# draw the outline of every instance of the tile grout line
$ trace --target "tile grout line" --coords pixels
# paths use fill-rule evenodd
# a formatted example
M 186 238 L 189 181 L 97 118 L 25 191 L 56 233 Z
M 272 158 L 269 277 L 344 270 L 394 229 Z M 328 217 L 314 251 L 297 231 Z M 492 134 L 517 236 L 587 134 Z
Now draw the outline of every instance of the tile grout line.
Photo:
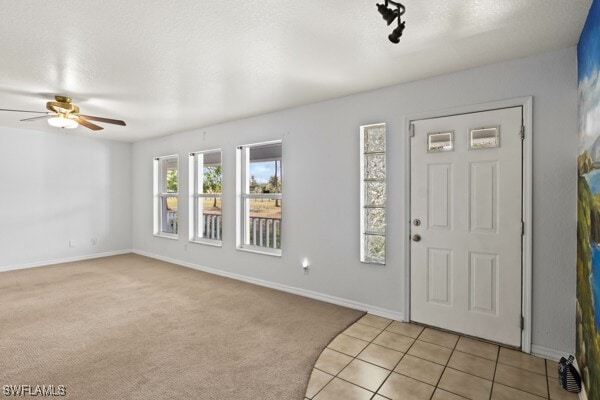
M 378 392 L 385 383 L 389 378 L 393 372 L 393 368 L 392 368 L 384 379 L 374 392 L 370 399 L 373 399 L 376 395 L 380 394 Z M 375 344 L 374 341 L 378 337 L 384 332 L 386 332 L 386 330 L 394 321 L 395 320 L 391 320 L 369 343 L 370 344 Z M 403 353 L 403 354 L 400 359 L 396 364 L 397 365 L 402 359 L 406 353 Z M 357 354 L 357 358 L 364 350 L 364 349 L 362 351 Z M 365 348 L 369 346 L 368 344 Z M 364 360 L 359 360 L 364 362 Z
M 353 357 L 353 361 L 357 359 L 363 362 L 368 363 L 377 367 L 382 368 L 389 372 L 386 377 L 375 391 L 371 397 L 371 399 L 378 395 L 383 397 L 387 399 L 387 397 L 379 393 L 379 391 L 392 374 L 397 367 L 404 358 L 410 349 L 418 339 L 424 331 L 426 327 L 420 327 L 423 328 L 416 338 L 390 331 L 386 329 L 396 320 L 391 320 L 383 329 L 375 327 L 365 324 L 359 322 L 360 320 L 356 322 L 356 323 L 378 329 L 382 329 L 372 340 L 367 343 L 372 344 L 388 349 L 402 353 L 402 355 L 400 359 L 394 366 L 391 370 L 389 370 L 376 364 L 363 360 L 357 358 L 364 350 L 364 349 L 360 351 L 357 355 Z M 395 334 L 412 339 L 413 341 L 406 351 L 404 352 L 385 346 L 373 342 L 384 332 Z M 357 338 L 350 335 L 346 335 L 360 340 L 364 340 L 365 339 Z M 419 382 L 422 382 L 409 376 L 408 378 L 416 380 Z M 362 387 L 351 382 L 350 383 L 362 388 Z M 341 373 L 347 366 L 340 371 Z M 406 375 L 400 374 L 398 374 L 404 376 Z M 344 380 L 343 378 L 338 378 Z M 365 348 L 369 346 L 367 345 Z M 424 382 L 423 383 L 428 384 Z
M 495 382 L 495 376 L 497 367 L 501 365 L 519 370 L 525 372 L 532 373 L 536 375 L 547 376 L 547 373 L 546 375 L 526 369 L 517 367 L 516 366 L 498 361 L 499 359 L 499 354 L 501 350 L 506 348 L 499 344 L 495 344 L 498 348 L 496 361 L 470 353 L 466 353 L 462 351 L 455 349 L 458 344 L 458 340 L 457 343 L 451 354 L 450 359 L 455 352 L 456 352 L 481 359 L 487 361 L 494 362 L 494 375 L 492 379 L 487 379 L 487 378 L 446 365 L 444 370 L 449 369 L 459 372 L 463 374 L 484 380 L 492 383 L 492 389 Z M 510 385 L 505 385 L 507 387 L 540 397 L 538 394 L 528 391 L 520 389 Z M 473 340 L 474 339 L 466 336 L 459 335 L 459 339 L 464 338 Z M 428 360 L 412 355 L 411 356 L 427 361 L 431 362 L 433 361 Z M 439 389 L 444 390 L 457 395 L 459 395 L 446 389 Z M 438 365 L 442 365 L 441 364 L 433 362 Z M 435 344 L 439 346 L 441 345 Z M 438 383 L 439 386 L 439 380 Z
M 430 400 L 435 393 L 438 388 L 439 381 L 440 381 L 447 364 L 454 350 L 452 347 L 452 351 L 445 366 L 444 365 L 410 354 L 408 354 L 410 350 L 419 339 L 428 327 L 417 325 L 422 328 L 421 332 L 415 338 L 394 332 L 389 331 L 387 332 L 393 333 L 413 339 L 413 341 L 401 358 L 396 364 L 392 372 L 394 372 L 397 367 L 400 363 L 405 357 L 407 355 L 425 361 L 430 362 L 437 365 L 443 366 L 444 368 L 436 385 L 431 385 L 430 383 L 422 381 L 413 377 L 402 374 L 403 373 L 396 372 L 398 374 L 408 378 L 425 384 L 434 388 L 432 393 L 428 400 Z M 422 342 L 442 347 L 449 348 L 438 344 L 429 342 L 421 339 Z M 389 348 L 385 346 L 381 347 Z M 381 386 L 383 386 L 384 381 Z M 382 394 L 376 393 L 380 395 Z M 458 343 L 458 338 L 457 341 Z
M 308 399 L 313 399 L 326 387 L 335 379 L 335 376 L 332 376 L 334 377 L 330 380 L 320 389 L 311 397 Z M 313 367 L 313 370 L 317 368 Z M 309 379 L 309 385 L 310 383 L 310 377 Z M 319 371 L 324 372 L 326 371 L 323 371 L 319 370 Z M 306 394 L 305 392 L 305 397 L 307 397 Z M 312 373 L 311 374 L 312 376 Z
M 432 343 L 424 340 L 419 340 L 422 342 L 441 347 L 452 350 L 450 355 L 448 359 L 445 364 L 440 364 L 436 362 L 429 360 L 414 355 L 408 354 L 412 357 L 418 358 L 418 359 L 436 364 L 444 367 L 442 373 L 438 379 L 436 385 L 431 385 L 430 383 L 422 381 L 413 377 L 409 376 L 396 372 L 398 374 L 408 378 L 425 384 L 434 387 L 434 390 L 431 396 L 432 396 L 438 388 L 439 383 L 443 374 L 447 368 L 454 369 L 450 367 L 447 367 L 451 357 L 455 350 L 459 340 L 464 336 L 459 335 L 455 335 L 458 337 L 456 342 L 452 348 L 447 347 L 436 343 Z M 413 341 L 401 358 L 396 364 L 394 368 L 390 371 L 395 373 L 395 369 L 400 363 L 408 353 L 413 346 L 419 339 L 427 328 L 435 330 L 436 329 L 430 327 L 413 324 L 422 328 L 421 332 L 417 336 L 416 338 L 402 334 L 390 331 L 386 332 L 392 333 L 412 339 Z M 384 346 L 374 343 L 374 340 L 382 333 L 386 331 L 391 324 L 390 322 L 370 343 L 392 350 L 399 351 L 386 346 Z M 485 379 L 477 376 L 463 371 L 457 370 L 457 371 L 476 377 L 483 379 Z M 385 382 L 385 379 L 378 389 L 379 391 Z M 445 390 L 447 391 L 461 397 L 463 397 L 453 392 Z M 391 372 L 386 379 L 387 380 L 391 374 Z M 381 395 L 379 392 L 374 393 Z M 445 331 L 441 333 L 446 333 Z M 446 389 L 442 389 L 439 390 L 444 390 Z M 476 357 L 478 356 L 472 355 Z M 372 364 L 376 366 L 376 364 Z
M 401 351 L 402 355 L 400 358 L 395 364 L 388 375 L 382 382 L 377 389 L 374 396 L 377 395 L 387 398 L 387 397 L 380 394 L 379 395 L 379 391 L 390 377 L 394 371 L 400 363 L 404 358 L 416 340 L 415 338 L 414 340 L 406 351 L 407 352 L 402 352 Z M 387 329 L 394 322 L 392 321 L 391 323 L 387 325 L 385 329 L 375 338 L 373 340 L 372 344 L 377 345 L 379 344 L 374 343 L 374 341 L 381 333 L 386 332 Z M 396 332 L 387 331 L 387 332 L 394 333 Z M 388 348 L 389 347 L 383 346 L 380 347 Z M 391 349 L 397 351 L 399 350 Z
M 445 364 L 441 374 L 440 375 L 436 384 L 435 387 L 434 393 L 436 392 L 439 387 L 439 385 L 444 374 L 445 373 L 451 358 L 454 353 L 454 352 L 459 340 L 460 340 L 460 336 L 459 336 L 452 350 L 448 359 Z M 444 390 L 446 389 L 441 389 L 440 387 L 440 390 Z M 451 393 L 453 392 L 448 391 Z
M 414 345 L 419 339 L 425 331 L 428 328 L 424 327 L 423 328 L 419 334 L 414 340 L 414 341 L 409 348 L 406 353 L 407 354 Z M 439 383 L 439 379 L 441 379 L 441 377 L 446 368 L 444 365 L 444 369 L 438 380 L 438 381 L 435 386 L 432 385 L 434 388 L 428 400 L 430 400 L 433 396 L 438 387 L 437 384 Z M 422 358 L 418 357 L 411 355 L 412 356 L 420 359 Z M 426 360 L 424 361 L 428 361 L 430 360 Z M 415 378 L 410 378 L 413 379 Z
M 340 373 L 353 361 L 351 360 L 348 364 L 341 369 L 337 374 L 336 374 L 332 376 L 334 377 L 318 391 L 313 396 L 311 399 L 313 399 L 321 392 L 332 382 L 333 382 L 335 378 L 337 378 Z M 330 375 L 333 375 L 325 371 L 319 370 L 321 369 L 316 368 L 316 364 L 319 360 L 322 354 L 325 349 L 329 349 L 333 351 L 335 351 L 339 353 L 353 358 L 354 361 L 355 357 L 350 356 L 344 353 L 337 351 L 337 350 L 326 347 L 321 353 L 317 359 L 317 361 L 315 362 L 315 366 L 313 366 L 313 369 L 317 369 L 320 371 L 327 373 Z M 336 336 L 332 341 L 336 339 L 348 329 L 347 327 L 346 329 Z
M 500 351 L 501 347 L 499 345 L 498 348 L 496 357 L 496 361 L 494 365 L 494 373 L 492 379 L 492 385 L 490 391 L 490 400 L 491 400 L 493 392 L 495 381 L 496 383 L 496 374 L 499 361 Z
M 438 343 L 420 339 L 427 328 L 435 330 L 437 329 L 417 324 L 411 324 L 421 328 L 420 333 L 415 337 L 409 336 L 405 334 L 392 331 L 387 329 L 395 322 L 409 324 L 411 323 L 387 319 L 389 322 L 383 327 L 377 327 L 358 321 L 354 323 L 364 327 L 368 327 L 379 331 L 370 341 L 363 338 L 342 332 L 338 336 L 343 334 L 347 337 L 365 342 L 367 344 L 353 356 L 328 347 L 325 348 L 351 358 L 351 361 L 342 368 L 338 373 L 334 375 L 315 367 L 312 368 L 332 376 L 332 379 L 311 398 L 313 399 L 331 383 L 336 378 L 372 393 L 371 400 L 378 396 L 385 398 L 379 391 L 392 375 L 395 372 L 399 375 L 409 378 L 433 387 L 432 397 L 437 389 L 443 390 L 438 386 L 445 372 L 450 369 L 478 378 L 489 381 L 489 380 L 477 375 L 454 368 L 449 366 L 450 361 L 456 352 L 488 361 L 494 361 L 478 355 L 461 351 L 457 349 L 458 343 L 461 338 L 473 339 L 459 334 L 455 334 L 458 338 L 452 347 L 447 347 Z M 445 364 L 440 364 L 434 361 L 411 355 L 411 357 L 443 366 L 443 369 L 435 385 L 395 371 L 399 364 L 404 360 L 417 341 L 446 348 L 452 350 Z M 385 377 L 381 383 L 374 392 L 372 390 L 349 381 L 339 376 L 355 360 L 383 369 L 386 373 Z M 394 365 L 391 369 L 382 366 L 369 361 L 358 358 L 363 351 L 370 345 L 380 346 L 382 348 L 401 353 L 401 357 Z M 541 375 L 546 377 L 546 383 L 547 395 L 546 399 L 550 399 L 549 377 L 547 373 L 547 360 L 544 358 L 544 375 L 539 373 L 505 363 L 501 363 L 499 356 L 503 346 L 495 344 L 498 348 L 496 354 L 496 359 L 494 363 L 494 373 L 491 381 L 490 394 L 491 400 L 496 381 L 497 370 L 500 364 L 520 370 Z M 410 346 L 403 352 L 394 348 L 379 344 L 374 342 L 385 332 L 401 336 L 412 340 Z M 461 397 L 461 395 L 448 391 Z
M 338 377 L 338 375 L 353 361 L 350 361 L 347 365 L 340 370 L 337 374 L 333 375 L 333 378 L 318 391 L 312 398 L 313 399 L 322 391 L 332 382 Z M 345 354 L 343 353 L 339 352 L 341 353 L 339 354 Z M 341 379 L 343 378 L 339 378 L 337 379 Z M 313 368 L 315 368 L 314 366 Z M 325 372 L 324 370 L 323 372 Z M 331 373 L 330 375 L 332 375 Z M 320 359 L 320 356 L 319 357 Z M 318 359 L 317 360 L 318 362 Z
M 446 348 L 452 350 L 452 351 L 445 365 L 440 364 L 417 356 L 411 355 L 413 357 L 439 365 L 443 366 L 444 368 L 437 383 L 435 386 L 434 394 L 436 389 L 439 389 L 463 398 L 465 397 L 448 389 L 443 389 L 438 386 L 444 373 L 448 369 L 449 369 L 468 375 L 491 382 L 493 386 L 493 380 L 491 381 L 488 379 L 448 366 L 453 354 L 457 352 L 482 359 L 488 361 L 494 361 L 485 358 L 477 356 L 473 354 L 467 353 L 462 352 L 456 349 L 457 345 L 461 338 L 469 338 L 462 335 L 458 335 L 454 334 L 459 337 L 458 338 L 453 348 L 451 348 L 434 343 L 428 342 L 421 340 L 423 342 Z M 435 330 L 434 328 L 424 327 L 423 331 L 418 336 L 413 344 L 418 340 L 423 332 L 428 328 Z M 408 376 L 410 378 L 429 385 L 434 386 L 426 382 L 421 381 L 415 378 Z M 499 353 L 501 346 L 497 345 Z M 495 366 L 498 364 L 495 362 Z M 490 397 L 491 395 L 491 389 L 490 391 Z M 400 375 L 407 376 L 402 374 Z
M 547 360 L 545 359 L 544 358 L 544 363 L 546 375 L 547 396 L 547 399 L 550 399 L 550 383 L 549 381 Z
M 345 366 L 325 385 L 313 396 L 313 399 L 322 391 L 336 378 L 353 385 L 366 390 L 372 393 L 371 400 L 377 393 L 377 391 L 373 392 L 370 390 L 354 383 L 346 380 L 338 376 L 355 360 L 357 360 L 357 356 L 370 344 L 391 324 L 395 320 L 390 320 L 390 322 L 383 328 L 380 333 L 375 336 L 371 341 L 367 341 L 350 335 L 345 335 L 353 338 L 361 340 L 369 343 L 354 356 L 349 355 L 338 351 L 334 349 L 329 349 L 335 351 L 341 354 L 343 354 L 352 358 L 352 360 Z M 377 329 L 382 329 L 365 324 L 360 324 L 362 325 Z M 345 332 L 349 327 L 342 332 L 336 336 L 336 338 Z M 387 375 L 383 382 L 389 377 L 389 374 Z M 356 321 L 353 325 L 360 322 Z M 363 316 L 359 321 L 365 317 Z M 368 313 L 364 315 L 369 315 Z M 360 361 L 364 361 L 359 359 L 358 359 Z M 330 347 L 325 347 L 328 348 Z M 374 365 L 376 364 L 371 364 Z
M 543 374 L 538 372 L 532 371 L 528 369 L 518 367 L 514 365 L 508 364 L 505 362 L 496 361 L 497 364 L 501 364 L 505 366 L 521 370 L 527 372 L 542 376 L 547 376 L 547 372 Z M 505 348 L 504 346 L 498 345 L 501 348 Z

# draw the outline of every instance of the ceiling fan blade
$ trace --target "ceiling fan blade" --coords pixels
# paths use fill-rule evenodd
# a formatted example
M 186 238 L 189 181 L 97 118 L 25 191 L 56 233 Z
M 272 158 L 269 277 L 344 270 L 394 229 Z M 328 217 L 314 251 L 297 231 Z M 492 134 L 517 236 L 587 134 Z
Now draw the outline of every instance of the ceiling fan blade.
M 37 120 L 51 117 L 55 115 L 56 114 L 47 113 L 47 115 L 39 116 L 23 119 L 19 120 L 22 122 L 27 121 L 33 121 Z
M 87 121 L 82 118 L 78 117 L 73 119 L 78 122 L 81 125 L 89 129 L 96 131 L 103 130 L 104 128 L 97 125 L 93 124 L 88 121 Z
M 126 126 L 126 124 L 124 121 L 120 120 L 111 119 L 99 117 L 91 116 L 84 115 L 78 114 L 78 117 L 81 118 L 89 120 L 107 123 L 124 126 Z
M 34 111 L 24 110 L 6 109 L 0 109 L 0 111 L 20 112 L 33 113 L 46 114 L 49 112 L 45 111 Z

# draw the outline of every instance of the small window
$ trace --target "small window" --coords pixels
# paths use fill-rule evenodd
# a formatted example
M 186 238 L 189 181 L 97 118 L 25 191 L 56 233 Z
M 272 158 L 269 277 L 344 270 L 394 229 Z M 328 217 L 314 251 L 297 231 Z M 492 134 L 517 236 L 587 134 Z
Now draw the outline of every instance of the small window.
M 178 156 L 174 155 L 154 158 L 154 234 L 160 236 L 174 238 L 178 238 Z
M 477 149 L 494 148 L 499 147 L 499 127 L 492 127 L 490 128 L 474 129 L 470 131 L 470 140 L 469 149 Z
M 443 132 L 439 133 L 428 133 L 427 138 L 427 152 L 435 152 L 452 151 L 454 147 L 453 138 L 454 132 Z
M 274 255 L 281 255 L 282 243 L 282 172 L 282 145 L 281 141 L 241 146 L 237 148 L 238 183 L 237 210 L 238 214 L 237 233 L 237 248 L 241 249 Z
M 380 124 L 360 127 L 360 159 L 361 165 L 360 182 L 361 186 L 360 203 L 361 240 L 360 259 L 363 263 L 385 264 L 386 258 L 386 124 Z
M 222 153 L 220 149 L 191 153 L 189 161 L 190 181 L 190 214 L 190 231 L 189 240 L 195 242 L 221 246 L 223 229 L 222 216 Z

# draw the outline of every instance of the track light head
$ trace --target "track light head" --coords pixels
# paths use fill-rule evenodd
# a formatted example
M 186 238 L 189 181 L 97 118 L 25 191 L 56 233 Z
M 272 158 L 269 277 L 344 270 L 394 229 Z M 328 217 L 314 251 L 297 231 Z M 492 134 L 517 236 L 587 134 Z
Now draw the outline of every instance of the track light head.
M 399 43 L 401 37 L 404 29 L 405 29 L 405 22 L 401 22 L 397 28 L 393 30 L 393 31 L 388 37 L 388 38 L 391 42 L 396 44 Z
M 390 9 L 384 4 L 376 4 L 379 12 L 382 16 L 385 16 L 386 12 Z
M 378 10 L 379 12 L 387 23 L 389 25 L 395 20 L 398 15 L 398 11 L 395 11 L 387 7 L 387 4 L 377 4 Z

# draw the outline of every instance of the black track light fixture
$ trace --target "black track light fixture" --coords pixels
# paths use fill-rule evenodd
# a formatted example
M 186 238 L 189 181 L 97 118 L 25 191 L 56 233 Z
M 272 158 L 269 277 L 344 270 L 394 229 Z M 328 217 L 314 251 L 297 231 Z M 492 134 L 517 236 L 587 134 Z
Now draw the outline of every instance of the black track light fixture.
M 397 13 L 393 10 L 387 7 L 386 5 L 382 4 L 377 4 L 378 10 L 384 19 L 387 23 L 389 25 L 394 21 L 397 16 Z
M 405 13 L 406 9 L 404 5 L 391 0 L 385 0 L 385 4 L 376 4 L 379 12 L 387 23 L 389 26 L 397 17 L 398 21 L 398 26 L 387 38 L 393 43 L 399 43 L 401 37 L 405 27 L 405 22 L 401 21 L 401 16 Z M 390 4 L 396 7 L 396 10 L 389 7 Z
M 402 35 L 403 31 L 405 27 L 405 22 L 401 22 L 398 27 L 394 29 L 392 33 L 388 36 L 388 38 L 391 42 L 396 44 L 400 42 L 400 38 Z

